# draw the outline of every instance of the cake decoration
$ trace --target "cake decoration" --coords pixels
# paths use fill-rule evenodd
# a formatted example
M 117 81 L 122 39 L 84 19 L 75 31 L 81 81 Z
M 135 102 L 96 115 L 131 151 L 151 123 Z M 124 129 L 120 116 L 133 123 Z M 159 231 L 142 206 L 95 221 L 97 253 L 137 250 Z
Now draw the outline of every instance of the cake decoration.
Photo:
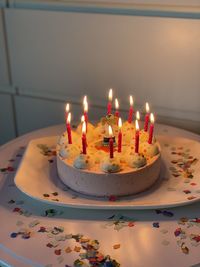
M 135 154 L 131 154 L 128 161 L 129 166 L 133 168 L 140 168 L 146 165 L 147 161 L 145 157 L 142 155 L 138 153 L 133 153 Z
M 89 158 L 88 156 L 84 154 L 80 154 L 76 159 L 75 157 L 74 163 L 74 167 L 76 167 L 78 169 L 88 169 L 89 167 Z
M 108 157 L 104 159 L 101 164 L 101 169 L 105 172 L 112 173 L 120 171 L 120 165 L 119 161 L 115 158 L 112 158 Z
M 119 101 L 115 97 L 115 111 L 112 115 L 112 108 L 113 90 L 109 89 L 108 102 L 106 115 L 99 120 L 95 126 L 89 122 L 88 111 L 88 101 L 85 95 L 83 99 L 83 113 L 81 121 L 76 130 L 71 130 L 70 121 L 71 123 L 71 114 L 69 104 L 66 105 L 66 131 L 60 138 L 57 145 L 57 163 L 58 175 L 65 184 L 76 191 L 89 195 L 102 196 L 116 195 L 115 196 L 134 194 L 146 190 L 158 179 L 160 170 L 160 147 L 154 136 L 154 115 L 150 113 L 149 104 L 146 102 L 146 111 L 144 129 L 140 129 L 141 124 L 139 110 L 134 114 L 133 102 L 133 97 L 130 95 L 130 107 L 128 116 L 128 120 L 122 123 L 119 110 Z M 135 122 L 132 121 L 135 116 Z M 148 127 L 150 118 L 150 127 Z

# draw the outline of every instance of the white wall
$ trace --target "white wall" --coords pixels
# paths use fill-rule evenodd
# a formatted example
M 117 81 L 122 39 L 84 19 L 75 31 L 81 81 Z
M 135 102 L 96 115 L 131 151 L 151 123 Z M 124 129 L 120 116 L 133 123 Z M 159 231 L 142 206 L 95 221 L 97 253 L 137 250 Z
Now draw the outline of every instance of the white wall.
M 148 99 L 160 121 L 195 131 L 200 133 L 200 77 L 199 73 L 200 67 L 200 20 L 194 19 L 150 17 L 100 14 L 40 11 L 35 10 L 5 9 L 6 30 L 8 38 L 8 47 L 10 62 L 12 84 L 11 88 L 17 88 L 17 93 L 14 97 L 17 130 L 19 134 L 41 127 L 62 122 L 64 105 L 66 100 L 74 102 L 74 119 L 79 119 L 81 96 L 86 93 L 90 96 L 90 100 L 97 108 L 92 110 L 91 117 L 95 118 L 103 109 L 108 88 L 113 87 L 121 101 L 121 108 L 126 110 L 128 95 L 134 93 L 139 108 Z
M 3 18 L 2 9 L 0 9 L 0 145 L 6 142 L 15 137 L 15 131 L 13 113 L 12 93 L 12 88 L 11 88 L 9 79 L 8 70 L 6 51 L 5 37 L 4 32 Z

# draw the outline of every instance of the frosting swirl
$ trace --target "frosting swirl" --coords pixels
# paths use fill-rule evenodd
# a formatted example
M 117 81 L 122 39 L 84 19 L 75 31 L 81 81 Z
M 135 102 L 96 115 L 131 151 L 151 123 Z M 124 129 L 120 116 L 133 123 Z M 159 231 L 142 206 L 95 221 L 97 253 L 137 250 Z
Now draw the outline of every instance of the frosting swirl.
M 133 168 L 140 168 L 146 165 L 147 163 L 146 158 L 144 156 L 137 153 L 133 153 L 135 154 L 131 154 L 128 161 L 128 165 Z
M 84 154 L 80 154 L 74 161 L 73 166 L 78 169 L 88 169 L 89 167 L 89 158 L 88 156 Z
M 117 159 L 113 158 L 107 158 L 103 160 L 101 164 L 101 170 L 108 173 L 112 173 L 119 172 L 121 168 L 119 163 Z

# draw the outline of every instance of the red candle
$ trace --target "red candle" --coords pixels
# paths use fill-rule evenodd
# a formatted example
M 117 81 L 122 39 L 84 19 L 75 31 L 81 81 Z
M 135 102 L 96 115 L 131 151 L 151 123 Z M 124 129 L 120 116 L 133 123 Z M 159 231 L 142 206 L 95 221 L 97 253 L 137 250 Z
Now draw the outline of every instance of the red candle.
M 111 88 L 109 91 L 109 96 L 108 94 L 109 101 L 107 107 L 107 113 L 108 115 L 111 114 L 112 106 L 112 102 L 113 92 Z
M 112 136 L 113 137 L 112 127 L 109 125 L 109 138 L 110 136 L 109 141 L 109 146 L 110 154 L 110 158 L 114 158 L 114 144 Z
M 135 153 L 138 153 L 139 151 L 139 133 L 140 135 L 139 128 L 139 124 L 137 119 L 135 122 L 136 131 L 135 132 Z
M 87 154 L 86 150 L 87 146 L 86 135 L 86 122 L 84 121 L 82 125 L 82 150 L 83 154 Z
M 130 107 L 129 111 L 128 122 L 131 123 L 132 122 L 134 109 L 133 108 L 133 98 L 131 94 L 130 96 Z
M 119 118 L 118 123 L 119 130 L 118 139 L 118 152 L 121 152 L 122 150 L 122 131 L 121 133 L 122 122 L 121 118 Z
M 151 112 L 150 116 L 150 120 L 151 122 L 150 126 L 149 135 L 148 143 L 151 144 L 152 144 L 153 137 L 154 125 L 154 116 Z
M 149 110 L 149 105 L 146 101 L 146 113 L 145 117 L 144 130 L 145 131 L 147 132 L 148 130 L 149 116 L 149 112 L 150 108 Z
M 115 100 L 115 107 L 116 111 L 115 112 L 115 116 L 119 118 L 119 109 L 118 111 L 119 107 L 119 103 L 117 97 Z
M 68 141 L 69 144 L 72 144 L 72 140 L 71 129 L 70 125 L 71 117 L 71 112 L 68 113 L 67 122 L 67 127 Z

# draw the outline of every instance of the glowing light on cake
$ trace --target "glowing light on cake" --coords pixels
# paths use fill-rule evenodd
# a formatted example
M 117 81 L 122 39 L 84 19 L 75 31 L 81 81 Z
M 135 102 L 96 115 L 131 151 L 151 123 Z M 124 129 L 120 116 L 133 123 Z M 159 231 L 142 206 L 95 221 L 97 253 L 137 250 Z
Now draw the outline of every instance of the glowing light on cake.
M 115 116 L 119 118 L 119 103 L 117 98 L 115 98 L 115 108 L 116 112 L 115 110 Z
M 83 114 L 81 117 L 81 122 L 82 124 L 85 120 L 85 118 Z
M 72 140 L 71 129 L 70 125 L 71 119 L 71 112 L 69 112 L 67 118 L 67 127 L 68 141 L 69 144 L 72 144 Z
M 135 153 L 138 153 L 139 151 L 139 135 L 140 133 L 138 120 L 136 120 L 135 123 L 135 130 L 136 128 L 135 135 Z
M 145 105 L 146 113 L 145 117 L 144 130 L 145 131 L 147 132 L 148 130 L 149 118 L 149 114 L 150 110 L 148 102 L 146 102 Z
M 113 131 L 111 126 L 109 124 L 108 128 L 109 136 L 109 146 L 110 154 L 110 158 L 113 158 L 114 156 L 114 146 L 113 135 Z
M 136 118 L 139 122 L 140 118 L 140 114 L 139 111 L 136 111 Z
M 84 114 L 86 125 L 88 121 L 88 103 L 86 100 L 83 105 L 84 105 Z
M 122 120 L 123 119 L 119 118 L 118 123 L 119 130 L 118 137 L 118 152 L 121 152 L 122 148 L 122 134 L 121 130 L 122 126 Z
M 67 119 L 70 108 L 70 106 L 68 102 L 65 107 L 65 118 L 67 124 Z
M 111 114 L 112 106 L 113 90 L 111 89 L 109 89 L 108 99 L 109 101 L 107 107 L 107 113 L 108 115 Z
M 83 107 L 87 101 L 87 96 L 85 95 L 83 99 Z
M 148 143 L 151 144 L 152 144 L 153 137 L 154 125 L 155 120 L 154 117 L 153 113 L 151 113 L 150 116 L 150 120 L 151 124 L 150 125 L 149 136 Z
M 129 98 L 130 106 L 129 111 L 128 122 L 131 123 L 133 118 L 133 111 L 134 113 L 133 104 L 134 102 L 133 97 L 131 94 Z
M 86 122 L 84 121 L 82 125 L 82 150 L 83 154 L 87 154 L 86 147 L 87 147 L 86 134 Z

